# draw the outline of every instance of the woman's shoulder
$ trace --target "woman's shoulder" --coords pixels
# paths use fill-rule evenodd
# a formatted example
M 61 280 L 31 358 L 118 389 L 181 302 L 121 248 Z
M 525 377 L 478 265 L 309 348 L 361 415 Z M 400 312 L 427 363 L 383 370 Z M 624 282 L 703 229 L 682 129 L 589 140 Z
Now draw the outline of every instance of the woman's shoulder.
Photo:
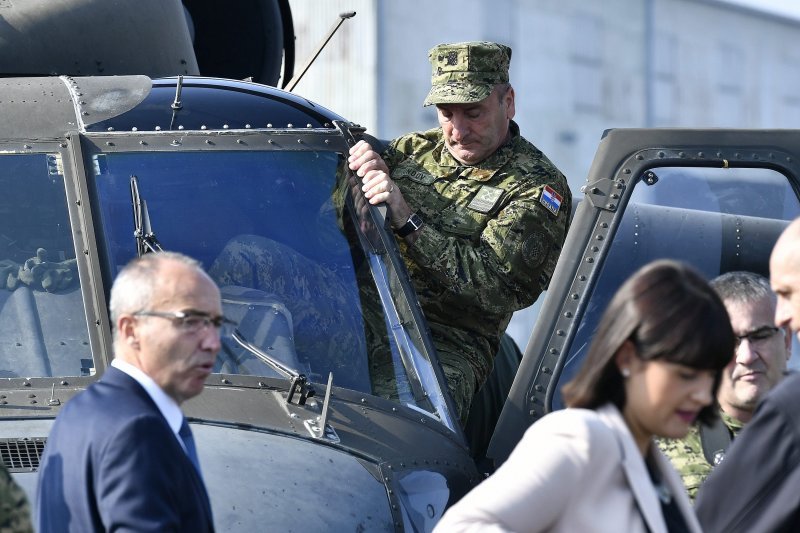
M 591 447 L 597 447 L 616 446 L 616 438 L 614 425 L 611 421 L 618 415 L 618 411 L 605 408 L 599 410 L 578 408 L 567 408 L 550 413 L 532 425 L 528 432 L 535 438 L 540 438 L 541 434 L 560 435 L 570 438 L 576 438 L 591 443 Z

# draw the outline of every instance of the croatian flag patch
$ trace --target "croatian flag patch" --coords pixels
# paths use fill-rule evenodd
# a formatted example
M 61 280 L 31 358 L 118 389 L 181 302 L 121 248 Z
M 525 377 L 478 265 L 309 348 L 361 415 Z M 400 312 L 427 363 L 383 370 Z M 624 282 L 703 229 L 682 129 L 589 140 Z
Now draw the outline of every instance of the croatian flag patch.
M 563 198 L 554 189 L 549 186 L 545 185 L 541 194 L 540 203 L 552 213 L 552 214 L 557 216 L 560 209 Z

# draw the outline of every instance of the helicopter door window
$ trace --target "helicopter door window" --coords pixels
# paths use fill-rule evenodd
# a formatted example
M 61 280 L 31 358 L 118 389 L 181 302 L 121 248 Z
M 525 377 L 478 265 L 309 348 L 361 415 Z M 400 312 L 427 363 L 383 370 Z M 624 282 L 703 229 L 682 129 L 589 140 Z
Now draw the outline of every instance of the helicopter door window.
M 4 191 L 0 198 L 0 377 L 36 377 L 89 375 L 93 371 L 89 349 L 88 327 L 81 293 L 74 246 L 68 213 L 64 180 L 58 154 L 8 154 L 0 156 L 0 188 Z
M 771 250 L 778 236 L 788 222 L 800 215 L 800 206 L 797 195 L 786 177 L 777 171 L 761 168 L 738 168 L 728 169 L 706 168 L 663 167 L 653 169 L 650 179 L 637 181 L 623 213 L 601 271 L 570 349 L 569 356 L 559 379 L 558 389 L 575 375 L 585 355 L 600 316 L 613 295 L 625 279 L 644 264 L 660 258 L 678 259 L 693 265 L 709 279 L 727 271 L 748 270 L 769 277 L 768 261 Z M 800 363 L 796 342 L 790 365 Z M 563 407 L 559 393 L 554 398 L 554 408 Z

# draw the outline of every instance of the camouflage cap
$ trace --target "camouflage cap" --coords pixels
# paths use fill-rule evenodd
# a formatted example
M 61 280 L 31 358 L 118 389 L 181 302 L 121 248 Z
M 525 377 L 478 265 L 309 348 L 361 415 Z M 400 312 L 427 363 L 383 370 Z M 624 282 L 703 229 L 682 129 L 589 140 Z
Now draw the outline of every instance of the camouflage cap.
M 441 44 L 434 47 L 429 51 L 429 59 L 432 65 L 432 87 L 423 105 L 458 103 L 472 103 L 481 101 L 489 95 L 495 85 L 509 82 L 508 72 L 511 55 L 511 48 L 505 45 L 489 42 L 465 42 L 452 44 Z

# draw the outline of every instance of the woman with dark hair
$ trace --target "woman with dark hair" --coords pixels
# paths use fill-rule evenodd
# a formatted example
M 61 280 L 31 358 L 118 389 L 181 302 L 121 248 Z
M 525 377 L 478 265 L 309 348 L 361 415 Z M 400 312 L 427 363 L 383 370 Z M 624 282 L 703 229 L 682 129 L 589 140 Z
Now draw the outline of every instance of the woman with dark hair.
M 713 403 L 722 370 L 732 357 L 735 341 L 725 306 L 699 273 L 685 264 L 663 259 L 642 267 L 622 285 L 603 314 L 588 354 L 578 375 L 561 390 L 568 408 L 547 415 L 530 427 L 507 461 L 497 471 L 446 512 L 436 531 L 468 531 L 659 532 L 701 531 L 679 477 L 653 441 L 654 437 L 682 438 L 695 420 L 710 422 L 716 414 Z

